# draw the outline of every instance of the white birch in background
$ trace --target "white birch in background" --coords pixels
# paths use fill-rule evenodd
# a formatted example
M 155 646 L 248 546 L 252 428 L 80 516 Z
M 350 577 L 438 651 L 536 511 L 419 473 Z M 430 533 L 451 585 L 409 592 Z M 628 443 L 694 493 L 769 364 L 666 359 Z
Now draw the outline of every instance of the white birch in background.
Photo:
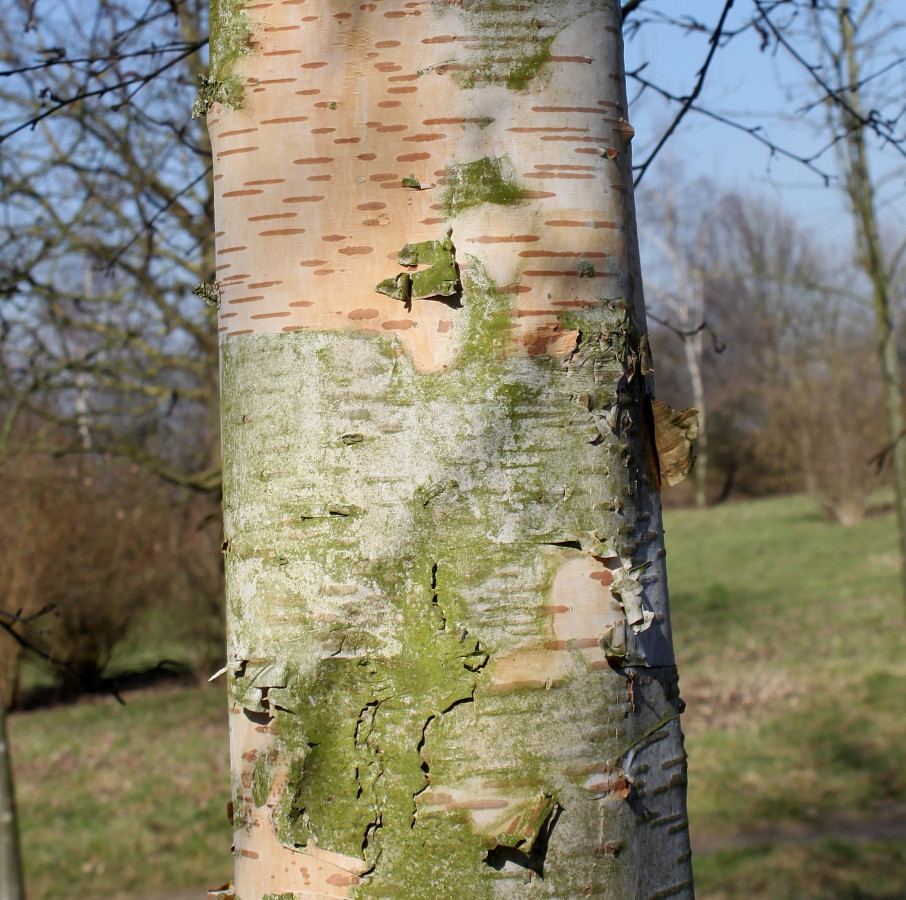
M 693 232 L 690 238 L 684 239 L 682 232 L 686 230 L 672 176 L 657 194 L 656 207 L 660 220 L 660 229 L 644 228 L 644 234 L 666 263 L 668 282 L 662 283 L 647 277 L 649 290 L 657 300 L 667 325 L 681 340 L 686 371 L 689 379 L 693 407 L 697 412 L 698 429 L 695 444 L 695 465 L 692 472 L 695 506 L 704 507 L 708 501 L 707 483 L 709 464 L 707 400 L 705 394 L 703 367 L 705 344 L 705 285 L 715 261 L 712 256 L 710 268 L 708 262 L 713 240 L 713 226 L 711 222 L 702 220 L 688 229 Z
M 684 431 L 654 435 L 651 380 L 637 250 L 618 3 L 601 0 L 526 3 L 287 0 L 246 4 L 220 0 L 212 8 L 212 73 L 201 92 L 214 150 L 223 401 L 225 528 L 237 897 L 323 898 L 690 898 L 692 893 L 679 696 L 670 635 L 658 486 L 688 462 Z

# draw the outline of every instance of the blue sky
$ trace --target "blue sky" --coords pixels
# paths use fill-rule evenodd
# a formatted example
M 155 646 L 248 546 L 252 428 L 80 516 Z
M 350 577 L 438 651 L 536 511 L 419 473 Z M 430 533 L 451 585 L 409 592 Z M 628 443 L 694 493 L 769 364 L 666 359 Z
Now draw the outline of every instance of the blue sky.
M 819 231 L 834 243 L 849 244 L 853 228 L 838 184 L 826 189 L 821 179 L 797 163 L 774 157 L 751 137 L 690 112 L 663 152 L 671 156 L 673 165 L 690 178 L 707 175 L 721 188 L 747 191 L 774 197 L 807 228 Z M 751 31 L 734 38 L 731 44 L 717 52 L 699 103 L 746 125 L 762 125 L 775 144 L 805 156 L 828 141 L 820 112 L 807 117 L 801 109 L 816 94 L 806 73 L 782 53 L 760 52 L 758 35 Z M 629 72 L 646 62 L 645 76 L 679 94 L 689 93 L 707 52 L 707 36 L 686 34 L 672 26 L 648 24 L 626 43 L 626 67 Z M 671 119 L 676 109 L 647 94 L 632 108 L 635 162 L 641 162 Z M 888 176 L 884 194 L 888 228 L 906 230 L 896 206 L 902 195 L 906 160 L 891 148 L 871 155 L 875 176 Z M 692 4 L 656 0 L 640 8 L 662 9 L 676 16 L 691 7 L 699 20 L 714 25 L 720 16 L 724 0 L 697 0 Z M 752 5 L 746 0 L 737 0 L 729 21 L 731 27 L 751 15 Z M 836 175 L 836 161 L 831 151 L 817 163 L 823 170 Z M 658 173 L 650 169 L 643 180 L 656 180 Z M 630 99 L 639 89 L 629 83 Z

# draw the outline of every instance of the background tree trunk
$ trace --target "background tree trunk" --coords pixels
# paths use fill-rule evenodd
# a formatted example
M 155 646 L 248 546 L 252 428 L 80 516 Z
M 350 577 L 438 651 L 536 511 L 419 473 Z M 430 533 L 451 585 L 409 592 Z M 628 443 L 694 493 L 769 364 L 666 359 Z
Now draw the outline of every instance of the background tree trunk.
M 212 76 L 205 90 L 214 153 L 222 358 L 225 519 L 237 895 L 244 900 L 287 893 L 306 898 L 692 897 L 679 695 L 670 640 L 647 346 L 635 231 L 618 4 L 588 0 L 530 5 L 389 2 L 349 5 L 318 1 L 259 4 L 242 13 L 224 0 L 212 7 Z
M 906 601 L 906 439 L 906 421 L 903 410 L 903 399 L 896 333 L 894 329 L 890 282 L 881 241 L 873 184 L 870 174 L 860 93 L 861 73 L 856 42 L 856 13 L 846 0 L 839 6 L 841 93 L 846 105 L 840 109 L 844 149 L 843 160 L 845 189 L 852 208 L 860 263 L 871 284 L 879 362 L 881 371 L 899 535 L 899 547 L 903 596 Z
M 708 482 L 709 460 L 707 402 L 705 395 L 702 371 L 702 363 L 704 344 L 704 335 L 702 329 L 684 339 L 683 349 L 691 384 L 693 406 L 697 411 L 698 431 L 695 445 L 696 453 L 695 468 L 693 469 L 694 497 L 695 505 L 700 508 L 708 506 Z M 696 287 L 703 292 L 702 277 L 696 278 Z M 697 328 L 701 321 L 693 327 Z
M 24 900 L 24 884 L 21 864 L 9 742 L 6 727 L 6 715 L 4 702 L 0 702 L 0 900 Z

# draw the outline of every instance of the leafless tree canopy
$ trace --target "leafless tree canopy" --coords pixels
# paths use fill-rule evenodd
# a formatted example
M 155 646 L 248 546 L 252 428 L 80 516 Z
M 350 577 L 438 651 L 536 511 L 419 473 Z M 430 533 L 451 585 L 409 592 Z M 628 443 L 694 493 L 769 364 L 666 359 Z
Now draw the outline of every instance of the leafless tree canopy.
M 44 428 L 31 436 L 37 445 L 57 451 L 77 449 L 127 454 L 174 482 L 210 489 L 218 483 L 214 410 L 216 403 L 215 339 L 209 310 L 190 291 L 213 270 L 208 142 L 201 124 L 188 118 L 203 62 L 204 4 L 198 0 L 178 3 L 56 2 L 6 2 L 5 28 L 0 38 L 3 60 L 0 176 L 4 181 L 6 202 L 0 227 L 0 318 L 8 453 L 11 422 L 23 409 L 43 419 Z

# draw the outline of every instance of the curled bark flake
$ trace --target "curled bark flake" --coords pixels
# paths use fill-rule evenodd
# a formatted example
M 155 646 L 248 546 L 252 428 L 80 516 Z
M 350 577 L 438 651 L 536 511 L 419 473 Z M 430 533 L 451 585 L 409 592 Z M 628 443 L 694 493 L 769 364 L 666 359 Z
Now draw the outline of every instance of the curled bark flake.
M 677 412 L 665 403 L 652 399 L 651 406 L 660 480 L 662 487 L 671 487 L 681 482 L 691 470 L 694 462 L 692 451 L 693 441 L 698 437 L 698 410 L 691 408 Z
M 626 637 L 626 619 L 605 626 L 599 641 L 607 659 L 612 665 L 621 665 L 628 653 Z
M 219 887 L 208 889 L 206 893 L 213 900 L 234 900 L 235 896 L 235 889 L 232 881 L 231 881 Z
M 449 235 L 442 240 L 435 240 L 406 244 L 396 256 L 400 265 L 414 267 L 420 265 L 430 266 L 412 273 L 405 272 L 384 280 L 375 286 L 375 291 L 400 300 L 407 304 L 414 298 L 437 297 L 454 297 L 461 292 L 461 285 L 454 255 L 455 249 Z
M 647 566 L 631 568 L 625 566 L 613 571 L 613 580 L 611 590 L 614 597 L 622 605 L 626 618 L 626 622 L 636 633 L 640 633 L 648 629 L 654 621 L 654 615 L 652 611 L 644 608 L 642 600 L 643 588 L 638 578 Z
M 541 792 L 522 808 L 508 824 L 504 831 L 494 837 L 495 845 L 520 849 L 524 852 L 530 853 L 535 842 L 542 832 L 544 826 L 554 813 L 560 808 L 556 799 L 551 793 Z

